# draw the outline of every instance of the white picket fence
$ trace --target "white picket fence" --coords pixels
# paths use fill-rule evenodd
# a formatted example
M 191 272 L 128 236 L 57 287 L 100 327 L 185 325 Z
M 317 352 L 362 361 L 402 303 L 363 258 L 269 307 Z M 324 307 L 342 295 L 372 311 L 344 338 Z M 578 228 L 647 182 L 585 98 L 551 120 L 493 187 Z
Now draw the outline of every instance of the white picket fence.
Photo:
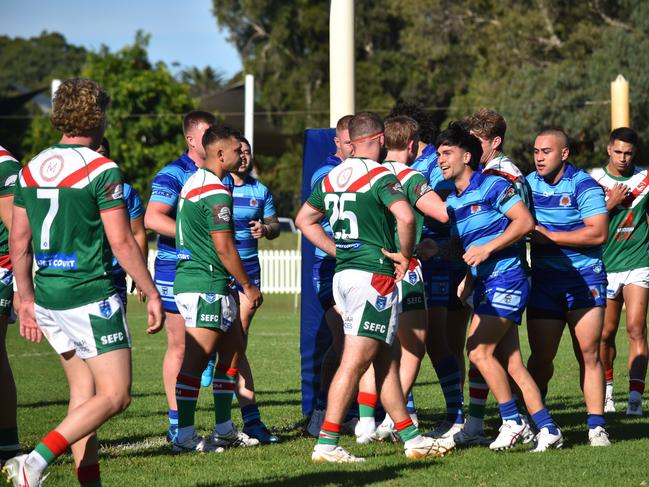
M 260 250 L 259 255 L 262 277 L 261 292 L 268 294 L 294 294 L 296 295 L 301 293 L 301 252 L 298 250 Z M 148 267 L 152 276 L 154 272 L 154 263 L 157 252 L 157 250 L 150 249 L 148 256 Z M 128 277 L 128 285 L 127 290 L 131 288 L 130 281 L 130 277 Z

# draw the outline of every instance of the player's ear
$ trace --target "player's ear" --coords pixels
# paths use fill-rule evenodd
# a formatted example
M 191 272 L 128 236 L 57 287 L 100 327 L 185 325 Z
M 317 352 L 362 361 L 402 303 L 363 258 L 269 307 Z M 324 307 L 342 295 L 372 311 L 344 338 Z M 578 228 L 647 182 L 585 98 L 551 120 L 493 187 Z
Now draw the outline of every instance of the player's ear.
M 497 136 L 492 139 L 491 144 L 492 149 L 496 149 L 501 146 L 502 142 L 502 138 L 499 136 Z
M 567 146 L 563 148 L 561 152 L 561 160 L 563 161 L 567 160 L 570 152 L 568 147 Z

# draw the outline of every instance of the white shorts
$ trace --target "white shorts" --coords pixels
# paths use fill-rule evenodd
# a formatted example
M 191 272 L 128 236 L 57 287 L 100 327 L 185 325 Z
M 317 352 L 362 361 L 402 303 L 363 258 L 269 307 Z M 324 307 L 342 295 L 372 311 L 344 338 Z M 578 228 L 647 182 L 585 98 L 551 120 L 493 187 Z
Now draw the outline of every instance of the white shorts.
M 175 295 L 175 300 L 180 313 L 185 321 L 185 326 L 189 328 L 208 328 L 227 332 L 238 315 L 238 308 L 235 300 L 231 294 L 224 295 L 209 293 L 180 293 Z
M 342 316 L 344 325 L 344 333 L 348 335 L 370 337 L 391 345 L 397 330 L 398 322 L 398 290 L 394 278 L 387 276 L 359 270 L 344 270 L 335 274 L 333 280 L 333 294 L 335 302 Z
M 607 299 L 613 299 L 617 297 L 625 286 L 631 284 L 645 288 L 649 288 L 649 267 L 643 267 L 627 271 L 611 273 L 607 273 L 607 278 L 608 282 L 607 289 Z
M 39 327 L 50 344 L 59 355 L 74 350 L 81 359 L 89 359 L 110 351 L 131 347 L 130 336 L 122 303 L 118 295 L 114 294 L 105 300 L 66 310 L 50 310 L 35 304 L 35 316 Z

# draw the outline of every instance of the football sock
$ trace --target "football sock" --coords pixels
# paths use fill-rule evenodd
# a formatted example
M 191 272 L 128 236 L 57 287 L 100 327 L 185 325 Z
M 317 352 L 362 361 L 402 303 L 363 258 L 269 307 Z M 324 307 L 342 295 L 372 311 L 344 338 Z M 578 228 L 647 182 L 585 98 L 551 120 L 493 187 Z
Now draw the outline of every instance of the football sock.
M 241 413 L 243 421 L 245 426 L 251 425 L 261 421 L 260 416 L 260 412 L 257 404 L 250 404 L 252 405 L 245 406 L 241 408 Z
M 406 407 L 407 411 L 410 415 L 415 414 L 416 414 L 416 410 L 413 393 L 412 392 L 412 391 L 408 393 L 406 400 Z
M 0 459 L 7 459 L 13 457 L 20 448 L 18 436 L 18 431 L 16 426 L 12 428 L 0 428 Z
M 469 383 L 469 398 L 468 417 L 480 420 L 480 430 L 482 430 L 482 423 L 484 419 L 487 399 L 489 391 L 489 389 L 484 379 L 477 368 L 471 363 L 468 371 Z
M 216 364 L 213 382 L 214 409 L 215 415 L 215 428 L 219 434 L 224 434 L 232 430 L 233 426 L 231 420 L 231 408 L 236 382 L 238 371 L 236 368 L 230 368 L 226 365 L 222 364 Z
M 464 423 L 463 408 L 463 396 L 460 384 L 461 376 L 457 362 L 453 354 L 449 356 L 433 365 L 439 380 L 446 403 L 446 420 L 452 423 Z
M 99 464 L 82 466 L 75 469 L 76 475 L 80 485 L 83 487 L 101 487 L 100 473 Z
M 599 414 L 588 414 L 587 417 L 587 424 L 589 429 L 593 429 L 599 427 L 599 426 L 604 427 L 606 423 L 603 415 Z
M 59 433 L 55 430 L 53 430 L 44 437 L 41 441 L 27 457 L 26 462 L 33 469 L 42 474 L 49 465 L 68 449 L 69 445 L 68 441 Z
M 614 385 L 613 387 L 614 377 L 614 373 L 613 368 L 609 369 L 606 369 L 605 373 L 606 387 L 606 396 L 609 397 L 613 397 Z
M 358 403 L 359 407 L 359 422 L 365 426 L 375 424 L 375 409 L 378 401 L 378 397 L 376 394 L 363 392 L 359 392 L 357 398 Z
M 173 410 L 168 410 L 169 431 L 173 431 L 177 430 L 178 426 L 178 412 L 177 410 Z
M 644 392 L 645 384 L 643 380 L 637 379 L 629 379 L 629 392 L 630 390 L 629 399 L 632 400 L 641 400 L 642 396 Z
M 414 424 L 411 418 L 409 417 L 401 421 L 395 423 L 395 427 L 403 443 L 407 441 L 411 440 L 419 436 L 419 430 Z
M 176 440 L 179 443 L 183 443 L 193 437 L 195 429 L 195 411 L 199 393 L 200 383 L 200 378 L 194 377 L 181 373 L 177 376 L 176 391 L 176 397 L 178 410 L 177 413 L 177 428 L 178 428 Z
M 537 412 L 531 415 L 531 418 L 535 425 L 538 430 L 540 430 L 545 427 L 550 433 L 554 435 L 558 434 L 558 429 L 556 425 L 550 415 L 546 407 Z
M 329 447 L 333 450 L 338 444 L 340 433 L 341 425 L 336 423 L 330 422 L 325 420 L 323 423 L 322 428 L 320 432 L 317 444 L 320 445 L 325 445 Z
M 501 417 L 503 421 L 515 421 L 518 425 L 523 424 L 515 401 L 516 400 L 512 399 L 504 403 L 499 403 L 499 409 Z

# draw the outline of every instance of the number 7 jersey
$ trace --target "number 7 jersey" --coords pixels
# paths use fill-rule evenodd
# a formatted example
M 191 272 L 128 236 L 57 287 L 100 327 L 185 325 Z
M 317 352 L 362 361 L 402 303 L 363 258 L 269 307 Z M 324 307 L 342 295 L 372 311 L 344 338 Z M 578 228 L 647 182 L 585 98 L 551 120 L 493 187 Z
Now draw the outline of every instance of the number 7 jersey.
M 112 267 L 112 252 L 106 237 L 100 212 L 124 209 L 122 175 L 115 163 L 86 147 L 77 145 L 55 145 L 36 156 L 21 171 L 15 188 L 14 205 L 26 209 L 32 232 L 32 244 L 38 270 L 35 279 L 35 303 L 48 309 L 59 310 L 74 308 L 105 299 L 115 293 L 110 275 Z
M 336 272 L 348 269 L 361 270 L 390 276 L 394 276 L 393 263 L 382 254 L 381 249 L 396 251 L 395 232 L 395 220 L 389 209 L 394 202 L 402 200 L 407 202 L 400 183 L 388 169 L 369 159 L 350 158 L 333 169 L 314 189 L 307 203 L 315 209 L 326 214 L 332 228 L 336 245 Z

